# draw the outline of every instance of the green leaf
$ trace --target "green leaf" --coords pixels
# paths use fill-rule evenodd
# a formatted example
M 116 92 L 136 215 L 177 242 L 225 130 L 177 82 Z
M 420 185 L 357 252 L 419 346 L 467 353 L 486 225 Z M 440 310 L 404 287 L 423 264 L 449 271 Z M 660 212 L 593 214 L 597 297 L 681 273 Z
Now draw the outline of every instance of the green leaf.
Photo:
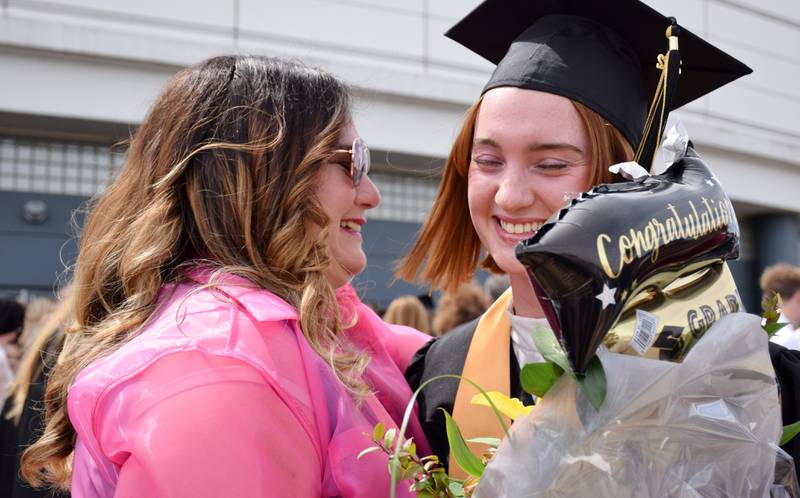
M 462 379 L 474 387 L 480 392 L 486 392 L 477 384 L 468 378 L 452 374 L 442 374 L 429 379 L 422 383 L 414 392 L 411 398 L 407 403 L 400 428 L 400 434 L 405 434 L 408 425 L 416 405 L 416 400 L 422 390 L 428 385 L 434 382 L 437 382 L 443 379 Z M 390 466 L 391 479 L 392 485 L 390 489 L 390 498 L 396 498 L 396 485 L 398 481 L 398 475 L 394 467 Z M 507 425 L 500 414 L 495 410 L 498 422 L 503 429 L 504 433 L 508 434 L 508 429 Z M 442 468 L 438 468 L 433 471 L 436 479 L 440 479 L 440 474 L 442 475 L 441 479 L 448 479 L 447 475 Z M 401 448 L 396 447 L 392 458 L 396 458 L 399 455 Z
M 397 431 L 393 428 L 385 432 L 383 439 L 383 444 L 385 448 L 390 448 L 393 446 Z
M 454 479 L 450 479 L 449 484 L 449 489 L 452 494 L 455 498 L 459 498 L 464 497 L 463 485 L 461 481 Z
M 768 323 L 775 323 L 779 318 L 780 314 L 777 309 L 781 307 L 781 302 L 779 294 L 775 293 L 774 291 L 766 290 L 761 303 L 762 309 L 762 316 L 766 321 Z
M 522 388 L 527 392 L 539 397 L 543 397 L 549 390 L 555 382 L 564 372 L 562 368 L 552 361 L 547 361 L 543 363 L 536 363 L 526 364 L 522 369 L 520 373 L 520 379 Z
M 780 441 L 780 445 L 783 446 L 794 438 L 800 431 L 800 420 L 796 422 L 786 426 L 784 426 L 782 436 Z
M 370 453 L 381 450 L 381 448 L 377 446 L 373 446 L 373 447 L 366 448 L 357 455 L 357 459 L 359 459 L 363 456 Z
M 577 376 L 575 377 L 582 392 L 596 410 L 599 410 L 605 398 L 607 386 L 605 373 L 602 364 L 597 356 L 594 356 L 590 362 L 585 376 Z
M 422 466 L 413 462 L 411 462 L 408 466 L 404 468 L 400 477 L 401 480 L 410 480 L 423 471 Z
M 379 422 L 379 423 L 375 425 L 373 432 L 373 440 L 376 442 L 380 442 L 383 438 L 385 431 L 385 425 L 381 422 Z
M 485 444 L 486 445 L 495 448 L 499 447 L 501 441 L 499 438 L 485 437 L 478 437 L 474 438 L 466 439 L 466 442 L 471 443 Z
M 464 471 L 473 476 L 480 477 L 484 471 L 484 466 L 480 459 L 470 452 L 457 425 L 447 411 L 440 408 L 444 412 L 446 424 L 446 432 L 448 441 L 452 455 L 456 462 Z
M 532 335 L 535 345 L 542 356 L 547 360 L 555 364 L 566 372 L 572 372 L 569 363 L 568 358 L 559 344 L 552 330 L 544 327 L 533 329 Z
M 784 323 L 770 322 L 772 323 L 765 323 L 762 327 L 770 337 L 772 336 L 789 323 L 782 322 Z

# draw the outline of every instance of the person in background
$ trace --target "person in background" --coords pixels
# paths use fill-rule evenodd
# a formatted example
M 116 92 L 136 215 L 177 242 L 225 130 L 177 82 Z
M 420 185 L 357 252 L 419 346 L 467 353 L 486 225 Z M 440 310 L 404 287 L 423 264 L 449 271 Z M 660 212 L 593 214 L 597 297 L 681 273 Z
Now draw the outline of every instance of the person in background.
M 9 386 L 12 381 L 19 360 L 20 350 L 18 343 L 18 339 L 22 330 L 25 316 L 25 307 L 15 300 L 11 299 L 2 299 L 0 302 L 0 404 L 5 400 Z
M 792 265 L 784 264 L 778 264 L 765 269 L 760 278 L 760 286 L 763 292 L 770 292 L 777 293 L 780 298 L 780 309 L 781 315 L 779 321 L 787 324 L 771 337 L 771 341 L 792 350 L 800 350 L 800 268 Z
M 39 335 L 39 331 L 47 321 L 58 305 L 56 301 L 47 297 L 34 297 L 25 305 L 25 317 L 23 327 L 18 341 L 21 351 L 21 356 L 25 355 L 33 342 Z
M 67 492 L 33 488 L 22 480 L 19 473 L 21 456 L 24 450 L 40 437 L 44 429 L 44 414 L 43 410 L 46 381 L 55 365 L 63 344 L 65 326 L 70 318 L 73 307 L 69 288 L 65 288 L 61 293 L 62 299 L 54 310 L 51 305 L 54 301 L 42 298 L 38 302 L 51 311 L 38 316 L 36 320 L 28 320 L 27 313 L 22 335 L 29 338 L 29 344 L 20 362 L 17 374 L 12 383 L 7 398 L 0 414 L 0 496 L 7 498 L 60 498 L 69 496 Z M 30 304 L 26 310 L 31 310 Z
M 348 87 L 330 74 L 300 63 L 259 56 L 219 56 L 182 70 L 170 81 L 131 140 L 126 161 L 115 181 L 98 197 L 86 218 L 74 273 L 74 319 L 45 390 L 46 427 L 43 435 L 23 453 L 21 471 L 28 482 L 70 488 L 73 498 L 149 497 L 192 498 L 289 496 L 299 498 L 385 496 L 389 491 L 388 456 L 379 451 L 356 458 L 372 441 L 373 426 L 381 422 L 388 430 L 399 427 L 411 393 L 402 376 L 411 355 L 430 338 L 410 328 L 386 324 L 359 300 L 349 281 L 367 265 L 361 235 L 367 211 L 380 203 L 379 191 L 369 178 L 369 152 L 353 121 Z M 430 451 L 415 416 L 409 431 L 422 455 Z M 408 480 L 397 485 L 397 496 L 411 497 Z
M 489 298 L 491 302 L 496 301 L 510 286 L 510 280 L 507 274 L 492 274 L 484 281 L 483 288 L 485 293 Z
M 445 293 L 439 301 L 433 319 L 433 335 L 437 337 L 443 335 L 458 326 L 471 321 L 481 316 L 488 308 L 491 302 L 482 288 L 472 283 L 461 284 L 455 292 Z
M 431 334 L 430 319 L 428 311 L 421 301 L 417 297 L 409 295 L 403 295 L 392 300 L 383 316 L 383 320 L 391 324 L 405 325 L 418 330 L 427 334 Z

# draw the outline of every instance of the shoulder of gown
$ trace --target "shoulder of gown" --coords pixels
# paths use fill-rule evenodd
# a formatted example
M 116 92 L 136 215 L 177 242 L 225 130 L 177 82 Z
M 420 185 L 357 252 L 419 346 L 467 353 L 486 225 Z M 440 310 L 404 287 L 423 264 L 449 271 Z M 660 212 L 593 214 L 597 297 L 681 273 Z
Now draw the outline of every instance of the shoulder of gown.
M 788 348 L 769 341 L 769 352 L 779 388 L 783 423 L 784 426 L 800 420 L 800 351 Z M 797 474 L 800 475 L 800 435 L 796 437 L 781 447 L 785 451 L 793 457 Z
M 477 319 L 459 326 L 423 346 L 413 357 L 405 373 L 407 380 L 413 392 L 427 381 L 439 375 L 458 375 L 462 373 L 468 350 L 479 320 Z M 446 436 L 445 423 L 440 407 L 452 414 L 454 402 L 459 383 L 458 378 L 446 378 L 432 382 L 423 388 L 417 398 L 419 418 L 432 450 L 446 467 L 449 454 L 449 447 Z
M 426 344 L 414 354 L 405 372 L 406 378 L 414 391 L 424 382 L 436 376 L 446 374 L 461 375 L 468 350 L 478 324 L 479 318 L 460 325 L 443 335 L 434 339 Z M 450 380 L 457 384 L 457 379 L 447 379 L 430 384 L 422 392 L 438 391 L 440 386 Z

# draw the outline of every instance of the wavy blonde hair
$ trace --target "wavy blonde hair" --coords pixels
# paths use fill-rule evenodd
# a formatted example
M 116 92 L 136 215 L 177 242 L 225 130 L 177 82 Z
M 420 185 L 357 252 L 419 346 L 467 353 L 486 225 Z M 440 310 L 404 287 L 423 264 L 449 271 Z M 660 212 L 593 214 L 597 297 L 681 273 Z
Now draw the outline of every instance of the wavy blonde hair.
M 416 329 L 429 335 L 431 330 L 429 313 L 420 299 L 412 295 L 404 295 L 396 298 L 391 301 L 383 316 L 383 320 L 388 323 L 408 326 Z
M 14 379 L 10 386 L 8 395 L 11 400 L 11 407 L 6 414 L 7 418 L 19 424 L 30 390 L 31 383 L 43 372 L 45 372 L 55 364 L 63 339 L 63 329 L 70 317 L 73 307 L 70 286 L 61 291 L 61 299 L 53 310 L 53 305 L 49 304 L 50 311 L 35 321 L 31 321 L 29 326 L 36 330 L 22 332 L 30 334 L 29 340 L 30 344 L 23 355 Z M 49 299 L 39 301 L 53 303 Z
M 67 392 L 79 371 L 134 337 L 155 309 L 159 290 L 167 283 L 183 281 L 187 270 L 200 262 L 218 271 L 238 275 L 278 295 L 299 310 L 301 330 L 315 351 L 330 364 L 345 385 L 359 395 L 368 391 L 361 376 L 368 359 L 340 338 L 341 325 L 334 290 L 323 274 L 330 261 L 324 242 L 327 228 L 316 238 L 308 237 L 308 223 L 326 227 L 329 221 L 316 197 L 316 177 L 321 165 L 336 149 L 339 136 L 350 120 L 349 90 L 330 74 L 298 63 L 263 57 L 216 57 L 180 72 L 165 89 L 130 142 L 127 161 L 116 180 L 92 206 L 83 231 L 74 276 L 75 325 L 68 332 L 62 353 L 50 378 L 45 396 L 46 426 L 43 436 L 23 454 L 22 476 L 36 487 L 47 483 L 67 489 L 71 473 L 70 463 L 76 436 L 67 414 Z
M 475 125 L 481 104 L 482 97 L 468 109 L 461 129 L 455 140 L 445 164 L 438 192 L 430 213 L 423 225 L 411 250 L 398 264 L 396 276 L 404 280 L 428 283 L 434 288 L 450 293 L 456 292 L 461 284 L 471 281 L 478 266 L 498 274 L 503 273 L 489 253 L 482 256 L 481 243 L 470 217 L 467 196 L 467 176 L 471 158 L 471 151 Z M 587 131 L 591 152 L 590 163 L 593 169 L 590 179 L 590 186 L 618 181 L 619 177 L 609 172 L 607 168 L 612 164 L 632 160 L 633 152 L 631 145 L 617 129 L 598 114 L 579 102 L 572 101 Z

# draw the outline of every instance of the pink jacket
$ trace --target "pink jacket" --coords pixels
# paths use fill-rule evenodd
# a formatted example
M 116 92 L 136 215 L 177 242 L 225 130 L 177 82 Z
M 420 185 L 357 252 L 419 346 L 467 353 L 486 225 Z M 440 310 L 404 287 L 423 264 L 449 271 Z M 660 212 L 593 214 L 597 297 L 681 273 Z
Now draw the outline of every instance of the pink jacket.
M 386 455 L 375 451 L 356 461 L 359 452 L 369 446 L 373 425 L 380 421 L 390 428 L 399 425 L 410 394 L 402 373 L 411 356 L 429 338 L 410 328 L 388 325 L 358 300 L 350 285 L 337 293 L 344 314 L 358 313 L 358 323 L 345 333 L 372 358 L 364 377 L 375 391 L 359 404 L 354 401 L 325 362 L 312 350 L 299 329 L 297 310 L 273 294 L 254 287 L 242 278 L 227 276 L 216 291 L 200 288 L 209 275 L 195 270 L 192 282 L 164 289 L 159 309 L 137 336 L 110 355 L 82 370 L 68 393 L 69 418 L 77 433 L 72 484 L 72 497 L 192 497 L 388 497 L 390 489 Z M 416 416 L 412 416 L 408 432 L 424 455 L 430 451 Z M 398 496 L 412 496 L 405 481 L 398 485 Z

